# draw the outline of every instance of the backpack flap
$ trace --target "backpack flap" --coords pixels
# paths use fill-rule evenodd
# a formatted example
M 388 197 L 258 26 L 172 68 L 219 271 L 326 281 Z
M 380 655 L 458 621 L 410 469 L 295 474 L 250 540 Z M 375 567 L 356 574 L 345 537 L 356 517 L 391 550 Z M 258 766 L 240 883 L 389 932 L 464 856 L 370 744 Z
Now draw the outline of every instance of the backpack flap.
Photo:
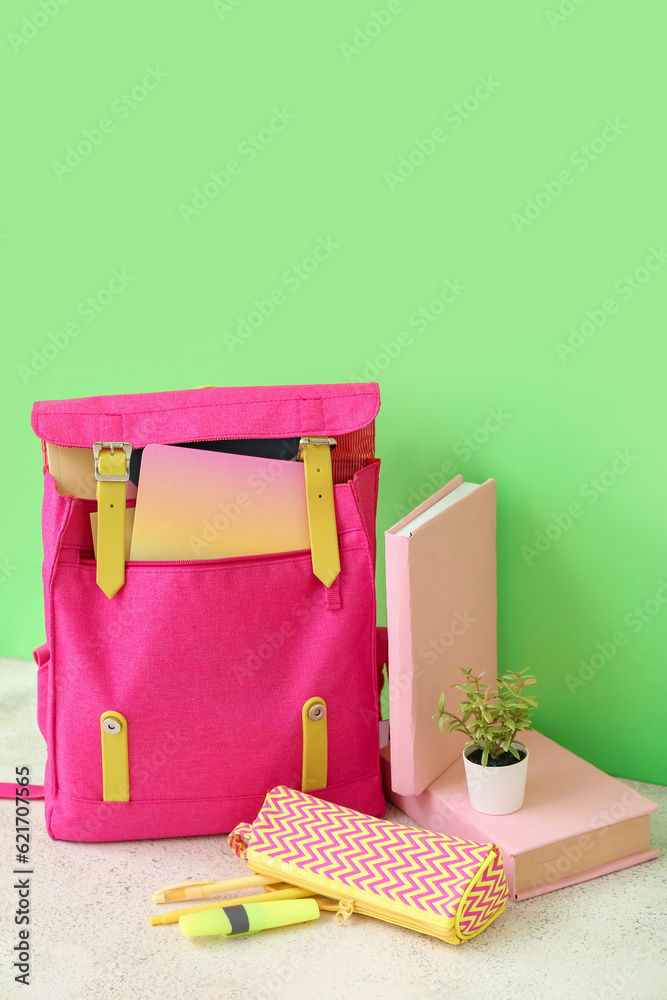
M 97 536 L 97 583 L 108 597 L 113 597 L 125 580 L 125 508 L 131 463 L 136 466 L 137 453 L 148 444 L 180 444 L 234 440 L 242 450 L 244 441 L 297 439 L 304 469 L 313 572 L 329 588 L 340 572 L 334 504 L 333 483 L 345 481 L 374 456 L 373 422 L 379 407 L 379 387 L 375 383 L 314 386 L 234 388 L 212 387 L 181 391 L 78 399 L 35 403 L 32 415 L 32 429 L 46 442 L 48 467 L 57 479 L 54 467 L 80 462 L 76 496 L 93 476 L 98 507 Z M 81 450 L 83 455 L 63 454 L 63 449 Z M 333 460 L 330 449 L 336 447 Z

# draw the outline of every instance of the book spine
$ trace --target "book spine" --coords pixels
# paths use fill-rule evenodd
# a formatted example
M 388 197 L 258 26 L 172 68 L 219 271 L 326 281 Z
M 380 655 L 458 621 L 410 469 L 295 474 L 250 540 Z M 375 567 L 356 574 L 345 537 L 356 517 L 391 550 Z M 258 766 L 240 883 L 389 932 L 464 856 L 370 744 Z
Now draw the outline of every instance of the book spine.
M 414 745 L 413 680 L 409 562 L 410 538 L 385 533 L 385 554 L 387 589 L 388 651 L 388 682 L 390 727 L 396 735 L 392 757 L 392 779 L 396 788 L 405 792 L 414 788 L 414 755 L 411 749 Z

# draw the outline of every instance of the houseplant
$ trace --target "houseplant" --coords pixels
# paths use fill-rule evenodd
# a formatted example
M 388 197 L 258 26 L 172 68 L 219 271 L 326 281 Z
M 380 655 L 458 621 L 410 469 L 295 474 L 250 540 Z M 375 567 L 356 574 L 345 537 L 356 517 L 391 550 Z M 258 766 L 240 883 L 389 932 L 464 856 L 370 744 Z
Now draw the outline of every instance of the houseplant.
M 524 689 L 537 681 L 525 671 L 506 673 L 497 680 L 497 688 L 481 683 L 484 672 L 474 676 L 471 669 L 462 668 L 464 682 L 453 686 L 464 692 L 465 697 L 460 704 L 458 714 L 446 711 L 444 691 L 440 696 L 438 710 L 434 715 L 442 733 L 446 724 L 448 733 L 461 732 L 470 739 L 462 751 L 471 805 L 478 811 L 489 814 L 506 814 L 518 810 L 523 804 L 529 751 L 516 737 L 518 733 L 531 730 L 531 713 L 537 706 L 536 700 L 524 694 Z

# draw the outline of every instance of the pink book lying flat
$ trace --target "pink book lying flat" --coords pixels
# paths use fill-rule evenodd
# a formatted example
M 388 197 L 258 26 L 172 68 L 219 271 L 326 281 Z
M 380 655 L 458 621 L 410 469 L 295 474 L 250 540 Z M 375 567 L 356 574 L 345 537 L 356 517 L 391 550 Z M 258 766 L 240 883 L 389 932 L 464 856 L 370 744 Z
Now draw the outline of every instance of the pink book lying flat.
M 481 842 L 491 842 L 501 847 L 510 896 L 519 900 L 627 867 L 659 856 L 660 850 L 649 848 L 650 815 L 659 805 L 539 733 L 527 732 L 521 737 L 530 752 L 525 801 L 523 808 L 509 815 L 496 816 L 479 813 L 470 805 L 462 761 L 460 757 L 419 795 L 401 796 L 392 789 L 391 768 L 386 750 L 381 751 L 385 794 L 403 811 L 428 829 Z
M 496 675 L 495 481 L 489 480 L 480 486 L 463 483 L 459 475 L 386 533 L 386 553 L 389 659 L 390 744 L 381 751 L 385 795 L 405 813 L 428 829 L 472 840 L 495 843 L 502 849 L 510 894 L 519 900 L 655 858 L 660 852 L 649 847 L 650 814 L 658 805 L 537 732 L 520 734 L 530 751 L 524 808 L 510 815 L 492 816 L 477 812 L 470 805 L 461 757 L 465 736 L 441 734 L 434 718 L 441 690 L 445 692 L 447 709 L 454 712 L 462 696 L 450 686 L 461 681 L 460 666 L 486 671 L 490 682 Z

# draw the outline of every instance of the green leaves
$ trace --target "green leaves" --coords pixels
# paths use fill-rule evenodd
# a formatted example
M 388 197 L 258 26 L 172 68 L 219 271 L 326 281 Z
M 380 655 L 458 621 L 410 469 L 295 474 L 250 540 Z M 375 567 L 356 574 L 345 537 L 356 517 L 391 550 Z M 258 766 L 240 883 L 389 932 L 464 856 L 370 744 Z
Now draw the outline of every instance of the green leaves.
M 460 732 L 466 735 L 473 744 L 482 747 L 482 766 L 486 766 L 490 757 L 494 758 L 509 750 L 515 758 L 520 759 L 520 753 L 511 745 L 517 733 L 531 730 L 531 713 L 537 706 L 535 699 L 523 695 L 524 688 L 535 683 L 536 679 L 523 671 L 506 673 L 497 680 L 497 689 L 481 683 L 484 672 L 473 676 L 471 668 L 461 668 L 466 682 L 452 686 L 463 691 L 466 697 L 460 704 L 458 714 L 448 712 L 445 708 L 445 693 L 441 692 L 437 711 L 433 717 L 438 719 L 438 727 L 442 733 L 446 722 L 448 733 Z

